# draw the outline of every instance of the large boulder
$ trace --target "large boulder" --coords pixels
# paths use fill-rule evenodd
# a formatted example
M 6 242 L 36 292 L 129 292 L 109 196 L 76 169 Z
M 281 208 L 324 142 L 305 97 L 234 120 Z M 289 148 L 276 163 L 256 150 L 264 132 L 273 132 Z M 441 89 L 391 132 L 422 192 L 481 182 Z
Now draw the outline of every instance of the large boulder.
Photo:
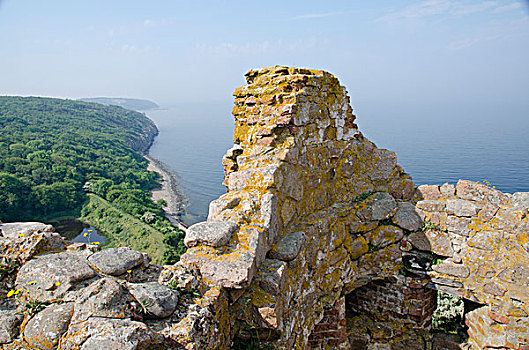
M 77 253 L 58 253 L 53 254 L 38 256 L 21 267 L 16 279 L 16 289 L 21 289 L 27 292 L 23 296 L 39 302 L 46 302 L 63 295 L 77 283 L 87 280 L 96 276 L 96 272 L 90 267 L 86 259 L 81 255 Z
M 105 249 L 92 255 L 88 258 L 89 262 L 102 272 L 109 275 L 118 276 L 123 274 L 133 268 L 142 264 L 144 260 L 143 254 L 137 251 L 135 251 L 127 247 L 121 247 L 119 248 L 111 248 Z

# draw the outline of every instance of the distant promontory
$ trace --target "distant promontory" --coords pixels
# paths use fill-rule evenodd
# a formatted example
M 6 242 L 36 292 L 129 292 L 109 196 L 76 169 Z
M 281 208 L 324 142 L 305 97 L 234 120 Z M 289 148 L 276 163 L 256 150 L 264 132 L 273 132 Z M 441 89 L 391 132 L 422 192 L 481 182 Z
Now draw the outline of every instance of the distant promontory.
M 97 103 L 105 105 L 115 105 L 120 106 L 124 108 L 132 110 L 141 111 L 159 108 L 157 104 L 151 101 L 142 99 L 126 98 L 116 97 L 118 98 L 104 97 L 95 97 L 93 98 L 83 98 L 79 99 L 80 101 Z

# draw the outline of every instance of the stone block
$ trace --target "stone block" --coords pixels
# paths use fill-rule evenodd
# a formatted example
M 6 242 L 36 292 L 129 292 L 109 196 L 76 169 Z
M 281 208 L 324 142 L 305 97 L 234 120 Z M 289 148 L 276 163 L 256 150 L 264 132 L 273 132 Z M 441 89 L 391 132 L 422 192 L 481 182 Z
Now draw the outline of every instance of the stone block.
M 484 184 L 479 183 L 462 179 L 457 182 L 456 191 L 458 197 L 464 199 L 480 202 L 487 201 L 495 205 L 507 204 L 509 197 L 496 189 L 491 187 Z
M 403 236 L 403 230 L 393 225 L 383 225 L 365 235 L 370 238 L 368 239 L 372 245 L 379 248 L 382 248 L 401 240 Z
M 482 206 L 478 205 L 474 202 L 466 200 L 460 199 L 448 199 L 446 202 L 446 212 L 450 215 L 454 215 L 460 217 L 471 217 L 476 216 L 478 212 Z
M 279 238 L 278 240 L 272 247 L 268 254 L 271 259 L 276 259 L 284 261 L 290 261 L 296 258 L 298 255 L 302 246 L 305 241 L 306 237 L 305 233 L 301 231 L 296 232 L 288 233 Z
M 470 270 L 465 266 L 461 264 L 456 264 L 448 262 L 442 262 L 441 264 L 437 265 L 433 265 L 432 268 L 435 271 L 442 274 L 445 274 L 457 277 L 465 278 L 469 276 L 470 274 Z
M 422 185 L 417 187 L 417 193 L 418 197 L 427 200 L 437 200 L 441 198 L 441 194 L 438 185 Z
M 74 304 L 72 303 L 67 303 L 63 304 L 52 304 L 34 316 L 27 324 L 24 330 L 24 340 L 28 343 L 35 349 L 48 349 L 55 348 L 63 334 L 68 330 L 68 326 L 72 317 Z
M 421 227 L 423 222 L 418 213 L 415 207 L 411 203 L 405 202 L 398 203 L 398 208 L 395 214 L 392 218 L 392 222 L 398 226 L 406 230 L 411 231 L 416 231 Z
M 234 223 L 226 221 L 208 221 L 194 224 L 188 228 L 184 240 L 184 244 L 189 248 L 201 244 L 209 245 L 213 247 L 218 247 L 226 245 L 229 241 L 233 233 L 238 229 L 238 225 Z
M 446 205 L 446 203 L 442 201 L 434 200 L 421 200 L 416 203 L 417 208 L 430 212 L 440 212 L 444 210 Z
M 385 220 L 392 216 L 397 208 L 397 204 L 393 197 L 389 193 L 385 192 L 377 192 L 367 198 L 359 204 L 360 209 L 357 212 L 357 216 L 362 220 L 366 222 Z
M 451 241 L 449 236 L 446 232 L 434 230 L 428 230 L 424 232 L 414 232 L 410 234 L 408 239 L 412 245 L 416 248 L 420 250 L 433 252 L 438 255 L 443 256 L 449 257 L 453 256 L 454 252 L 451 245 Z
M 133 250 L 127 247 L 121 247 L 119 248 L 108 248 L 100 251 L 92 255 L 88 258 L 88 261 L 101 271 L 106 274 L 114 276 L 118 276 L 124 274 L 129 270 L 143 264 L 144 260 L 142 253 Z

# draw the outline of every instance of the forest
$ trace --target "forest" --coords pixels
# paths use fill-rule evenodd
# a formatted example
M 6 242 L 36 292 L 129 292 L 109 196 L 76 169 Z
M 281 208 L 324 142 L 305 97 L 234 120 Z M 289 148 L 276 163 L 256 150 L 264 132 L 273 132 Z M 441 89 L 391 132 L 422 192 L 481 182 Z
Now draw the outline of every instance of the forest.
M 183 249 L 183 233 L 177 229 L 165 218 L 161 204 L 153 202 L 148 192 L 157 185 L 158 173 L 146 170 L 148 162 L 140 153 L 148 148 L 157 132 L 155 124 L 143 114 L 115 106 L 105 106 L 94 103 L 49 98 L 0 96 L 0 221 L 47 221 L 64 215 L 91 219 L 91 210 L 96 211 L 95 203 L 104 203 L 113 207 L 120 215 L 113 214 L 114 218 L 130 215 L 160 234 L 161 243 L 145 234 L 143 245 L 163 245 L 160 255 L 154 257 L 158 262 L 174 263 Z M 105 213 L 99 213 L 96 227 L 107 237 Z M 118 245 L 125 242 L 113 241 L 110 234 L 109 244 Z M 90 199 L 89 194 L 101 200 Z

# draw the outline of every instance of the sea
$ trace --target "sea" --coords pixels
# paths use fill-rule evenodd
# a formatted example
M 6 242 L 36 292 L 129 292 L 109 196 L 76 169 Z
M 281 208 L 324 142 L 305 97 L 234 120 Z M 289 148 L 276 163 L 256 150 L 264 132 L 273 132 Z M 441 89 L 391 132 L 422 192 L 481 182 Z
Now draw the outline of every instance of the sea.
M 426 111 L 422 113 L 403 111 L 399 113 L 381 110 L 365 108 L 357 112 L 359 127 L 363 134 L 380 148 L 396 151 L 399 164 L 411 175 L 416 184 L 431 184 L 456 183 L 460 178 L 478 181 L 486 181 L 499 190 L 510 193 L 529 191 L 529 118 L 515 113 L 500 115 L 475 111 Z M 180 219 L 188 225 L 206 220 L 209 202 L 227 191 L 222 184 L 223 176 L 222 157 L 233 144 L 232 139 L 234 124 L 231 113 L 232 103 L 204 103 L 173 106 L 145 112 L 156 124 L 160 132 L 150 150 L 150 156 L 162 162 L 175 174 L 188 201 L 185 215 Z

